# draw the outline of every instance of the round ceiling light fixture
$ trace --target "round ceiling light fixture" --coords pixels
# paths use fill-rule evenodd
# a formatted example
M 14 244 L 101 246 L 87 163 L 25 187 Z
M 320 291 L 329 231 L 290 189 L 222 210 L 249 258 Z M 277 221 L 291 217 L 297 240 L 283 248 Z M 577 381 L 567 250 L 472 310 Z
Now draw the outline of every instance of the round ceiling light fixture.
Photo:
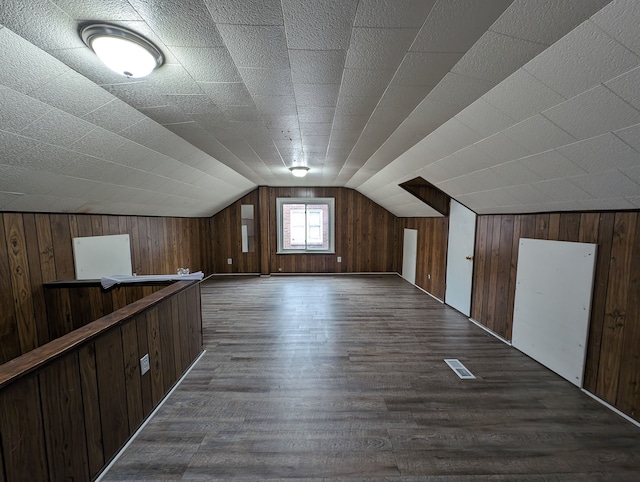
M 81 29 L 80 34 L 85 44 L 91 48 L 105 65 L 118 74 L 131 78 L 138 78 L 147 76 L 164 62 L 164 57 L 161 51 L 147 39 L 134 32 L 118 26 L 100 23 L 84 25 Z
M 305 177 L 310 169 L 309 167 L 301 165 L 296 165 L 289 168 L 293 176 L 298 177 Z

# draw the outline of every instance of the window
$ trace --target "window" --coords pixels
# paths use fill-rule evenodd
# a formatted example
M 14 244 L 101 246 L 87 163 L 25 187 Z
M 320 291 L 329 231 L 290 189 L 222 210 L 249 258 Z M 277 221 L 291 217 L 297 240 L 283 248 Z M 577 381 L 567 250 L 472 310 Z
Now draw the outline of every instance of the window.
M 321 253 L 334 253 L 334 198 L 328 198 L 277 198 L 278 250 L 279 254 L 310 252 Z

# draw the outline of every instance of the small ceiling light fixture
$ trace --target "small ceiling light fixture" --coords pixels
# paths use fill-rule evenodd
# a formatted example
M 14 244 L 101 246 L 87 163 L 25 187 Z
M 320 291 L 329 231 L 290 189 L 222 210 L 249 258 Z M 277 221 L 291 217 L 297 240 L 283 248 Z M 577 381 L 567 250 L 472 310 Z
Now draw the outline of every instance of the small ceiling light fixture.
M 305 177 L 310 169 L 309 167 L 301 165 L 296 165 L 289 168 L 293 176 L 303 178 L 301 177 Z
M 84 25 L 81 29 L 80 34 L 85 44 L 91 48 L 105 65 L 118 74 L 131 78 L 145 77 L 164 62 L 164 57 L 160 50 L 148 40 L 134 32 L 118 26 L 100 23 Z

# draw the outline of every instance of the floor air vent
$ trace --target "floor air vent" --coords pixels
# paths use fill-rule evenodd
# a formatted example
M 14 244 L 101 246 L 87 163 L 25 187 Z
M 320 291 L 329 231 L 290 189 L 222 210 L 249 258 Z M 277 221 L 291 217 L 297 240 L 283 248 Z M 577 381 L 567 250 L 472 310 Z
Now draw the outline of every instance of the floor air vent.
M 476 377 L 457 359 L 444 359 L 445 363 L 462 379 L 475 379 Z

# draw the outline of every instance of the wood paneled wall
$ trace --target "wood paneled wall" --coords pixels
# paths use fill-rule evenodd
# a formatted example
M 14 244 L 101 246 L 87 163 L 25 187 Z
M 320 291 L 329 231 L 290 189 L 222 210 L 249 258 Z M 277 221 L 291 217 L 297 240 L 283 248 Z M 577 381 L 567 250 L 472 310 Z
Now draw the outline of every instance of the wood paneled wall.
M 400 218 L 399 248 L 398 257 L 402 261 L 403 237 L 403 228 L 414 229 L 418 231 L 418 245 L 415 284 L 441 300 L 444 300 L 446 284 L 446 268 L 448 233 L 448 216 L 438 218 Z
M 92 285 L 86 284 L 45 284 L 45 296 L 47 311 L 48 331 L 52 340 L 64 335 L 104 316 L 128 305 L 166 286 L 167 284 L 150 285 L 132 284 L 117 285 L 108 290 L 104 290 L 99 283 Z
M 139 274 L 154 274 L 175 273 L 178 267 L 188 267 L 193 271 L 201 270 L 208 274 L 212 272 L 210 249 L 203 249 L 202 241 L 207 241 L 209 219 L 187 218 L 158 218 L 152 217 L 17 213 L 0 213 L 0 364 L 47 342 L 51 339 L 46 320 L 43 282 L 74 279 L 75 273 L 73 261 L 72 238 L 85 236 L 127 234 L 131 236 L 133 271 Z
M 318 188 L 286 188 L 260 187 L 213 217 L 211 225 L 212 235 L 212 249 L 215 254 L 214 273 L 329 273 L 352 272 L 398 272 L 397 246 L 398 240 L 398 220 L 394 215 L 356 191 L 345 188 L 322 187 Z M 308 198 L 313 197 L 335 197 L 335 254 L 297 254 L 277 255 L 276 201 L 278 197 Z M 256 248 L 254 253 L 241 253 L 240 208 L 241 204 L 254 204 L 256 208 Z M 233 258 L 233 265 L 227 265 L 227 258 Z M 342 263 L 337 262 L 338 255 L 342 258 Z
M 94 479 L 149 415 L 202 350 L 200 286 L 196 283 L 104 332 L 91 341 L 77 347 L 34 372 L 12 381 L 0 391 L 0 426 L 1 443 L 0 481 L 5 474 L 7 481 L 86 481 Z M 150 357 L 150 372 L 140 375 L 139 359 L 147 352 Z
M 511 339 L 519 238 L 530 238 L 593 243 L 598 243 L 597 259 L 584 383 L 585 388 L 635 419 L 640 421 L 640 212 L 602 212 L 598 213 L 552 213 L 532 215 L 503 215 L 479 216 L 477 225 L 472 307 L 471 317 L 507 339 Z
M 210 223 L 212 235 L 211 242 L 214 255 L 213 268 L 213 273 L 260 273 L 259 229 L 256 229 L 256 240 L 254 252 L 242 253 L 241 221 L 241 208 L 242 204 L 254 206 L 254 220 L 257 225 L 260 220 L 258 190 L 256 189 L 213 216 Z M 228 258 L 232 259 L 232 265 L 227 262 Z
M 398 218 L 363 195 L 352 189 L 332 187 L 308 188 L 286 188 L 269 188 L 269 224 L 270 268 L 272 273 L 327 273 L 372 272 L 398 272 L 397 250 L 398 242 Z M 276 198 L 311 198 L 313 197 L 335 197 L 335 254 L 297 254 L 277 255 Z M 336 262 L 339 255 L 342 259 L 341 263 Z

